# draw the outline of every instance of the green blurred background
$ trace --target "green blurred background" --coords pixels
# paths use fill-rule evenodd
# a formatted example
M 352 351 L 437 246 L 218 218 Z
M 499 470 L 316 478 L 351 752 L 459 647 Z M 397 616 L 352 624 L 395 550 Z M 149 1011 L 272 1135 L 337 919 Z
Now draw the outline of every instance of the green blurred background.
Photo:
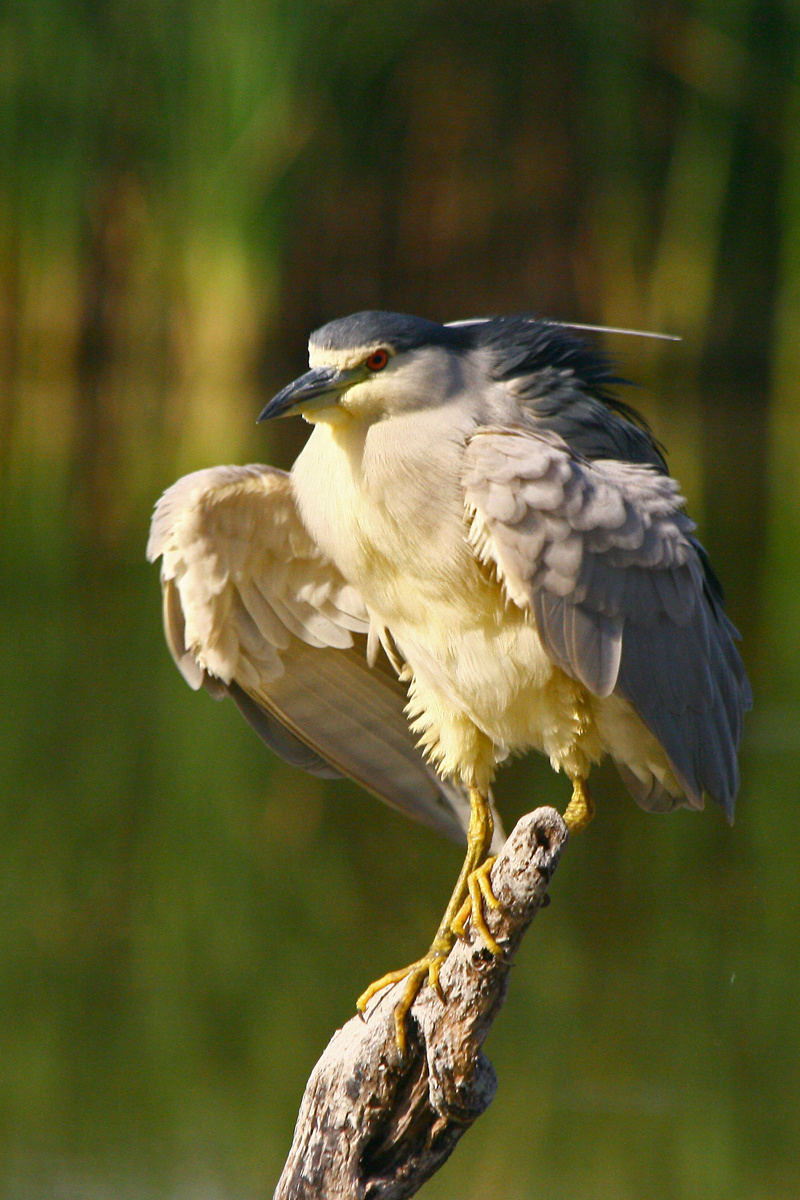
M 181 472 L 223 461 L 291 462 L 308 429 L 297 421 L 257 430 L 253 419 L 270 394 L 303 370 L 308 330 L 339 314 L 379 306 L 445 319 L 513 311 L 680 333 L 680 345 L 606 338 L 663 442 L 725 587 L 757 695 L 746 737 L 738 821 L 730 831 L 717 811 L 656 818 L 638 811 L 612 773 L 597 776 L 598 818 L 566 855 L 512 977 L 511 996 L 487 1046 L 501 1079 L 497 1099 L 423 1195 L 494 1200 L 795 1200 L 800 1193 L 800 903 L 797 892 L 800 620 L 800 340 L 800 3 L 796 0 L 563 0 L 559 3 L 506 0 L 7 0 L 0 14 L 0 670 L 0 1195 L 16 1200 L 252 1200 L 270 1195 L 287 1150 L 303 1084 L 320 1051 L 368 981 L 428 945 L 461 855 L 344 784 L 323 785 L 272 759 L 233 710 L 187 690 L 162 644 L 157 574 L 142 558 L 154 498 Z M 539 760 L 507 769 L 498 788 L 508 824 L 539 801 L 565 804 L 567 787 Z

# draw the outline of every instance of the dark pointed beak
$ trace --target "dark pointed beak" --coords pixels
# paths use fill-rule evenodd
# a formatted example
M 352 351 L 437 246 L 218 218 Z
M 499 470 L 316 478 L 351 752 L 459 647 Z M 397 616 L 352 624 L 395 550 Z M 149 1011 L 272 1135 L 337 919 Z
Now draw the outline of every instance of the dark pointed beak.
M 303 412 L 303 406 L 310 408 L 328 407 L 338 402 L 340 395 L 362 376 L 357 369 L 338 369 L 331 367 L 318 367 L 309 371 L 280 391 L 265 407 L 258 418 L 259 422 Z

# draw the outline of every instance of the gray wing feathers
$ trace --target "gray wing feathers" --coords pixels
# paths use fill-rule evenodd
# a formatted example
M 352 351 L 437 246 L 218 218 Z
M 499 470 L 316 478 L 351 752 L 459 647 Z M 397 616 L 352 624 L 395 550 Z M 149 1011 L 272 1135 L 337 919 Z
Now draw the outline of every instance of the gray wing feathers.
M 628 700 L 664 749 L 691 806 L 700 807 L 706 790 L 730 816 L 738 783 L 736 756 L 750 691 L 734 641 L 736 632 L 706 584 L 703 564 L 675 481 L 650 467 L 612 460 L 589 461 L 572 452 L 557 434 L 519 429 L 480 429 L 467 447 L 464 481 L 466 505 L 471 518 L 470 539 L 478 554 L 496 567 L 511 601 L 533 611 L 540 635 L 554 662 L 598 697 L 616 692 Z M 643 784 L 630 789 L 647 807 L 666 807 L 666 793 L 643 795 Z
M 651 812 L 670 812 L 676 807 L 675 799 L 653 776 L 649 787 L 645 786 L 633 772 L 622 762 L 616 761 L 615 765 L 622 779 L 632 796 L 641 807 Z
M 565 671 L 579 680 L 594 694 L 600 696 L 609 695 L 615 687 L 619 669 L 622 640 L 622 621 L 620 617 L 608 618 L 601 612 L 590 612 L 560 596 L 541 591 L 532 594 L 531 602 L 539 630 L 553 658 Z
M 259 704 L 234 681 L 226 686 L 222 684 L 222 695 L 229 694 L 245 718 L 262 740 L 277 754 L 292 765 L 322 778 L 341 778 L 341 773 L 298 737 L 293 734 L 277 717 Z
M 219 467 L 185 476 L 164 494 L 155 509 L 148 548 L 150 561 L 161 558 L 165 632 L 170 651 L 191 688 L 206 687 L 216 698 L 229 694 L 264 741 L 286 760 L 324 777 L 350 776 L 390 805 L 462 842 L 469 817 L 469 802 L 462 789 L 440 780 L 416 746 L 405 715 L 406 692 L 388 667 L 371 669 L 364 658 L 370 619 L 362 599 L 313 542 L 297 516 L 287 473 L 253 464 L 246 467 Z

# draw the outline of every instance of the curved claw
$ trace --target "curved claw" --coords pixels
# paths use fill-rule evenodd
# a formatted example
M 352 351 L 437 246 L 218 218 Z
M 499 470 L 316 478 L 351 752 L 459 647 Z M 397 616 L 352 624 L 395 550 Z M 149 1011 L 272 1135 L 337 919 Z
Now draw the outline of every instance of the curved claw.
M 357 1010 L 363 1015 L 370 999 L 386 987 L 407 979 L 403 993 L 394 1010 L 395 1040 L 401 1057 L 405 1057 L 407 1047 L 406 1018 L 419 992 L 424 985 L 426 974 L 429 984 L 444 1003 L 444 996 L 439 979 L 440 972 L 454 943 L 454 937 L 439 935 L 423 958 L 405 967 L 388 973 L 372 983 L 358 999 L 356 1003 Z
M 483 912 L 483 903 L 495 911 L 501 906 L 491 889 L 490 873 L 497 856 L 491 856 L 478 868 L 470 874 L 468 881 L 469 894 L 463 905 L 452 921 L 451 928 L 454 934 L 464 940 L 467 936 L 466 923 L 469 919 L 481 936 L 487 948 L 496 957 L 503 953 L 502 948 L 488 929 Z
M 412 964 L 406 967 L 392 971 L 372 982 L 368 987 L 358 998 L 356 1002 L 356 1008 L 363 1016 L 370 1000 L 380 991 L 389 986 L 401 981 L 409 975 L 418 964 Z

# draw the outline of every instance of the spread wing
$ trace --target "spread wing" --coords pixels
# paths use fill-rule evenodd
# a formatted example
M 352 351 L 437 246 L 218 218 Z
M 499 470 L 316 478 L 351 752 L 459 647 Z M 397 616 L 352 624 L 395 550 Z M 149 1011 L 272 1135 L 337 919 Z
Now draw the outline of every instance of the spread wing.
M 264 465 L 240 467 L 218 467 L 187 475 L 170 488 L 156 505 L 147 552 L 150 562 L 160 557 L 166 639 L 178 667 L 192 688 L 204 687 L 216 696 L 230 695 L 265 742 L 288 761 L 322 777 L 349 776 L 390 805 L 462 842 L 469 817 L 469 801 L 462 789 L 441 780 L 416 748 L 404 711 L 408 696 L 384 659 L 371 668 L 365 658 L 370 619 L 362 599 L 312 541 L 296 513 L 288 474 Z
M 511 601 L 533 612 L 545 648 L 555 663 L 599 698 L 615 692 L 629 701 L 664 750 L 691 807 L 702 807 L 704 790 L 731 816 L 738 783 L 737 755 L 744 713 L 751 703 L 750 690 L 734 640 L 738 635 L 724 613 L 719 587 L 695 538 L 675 481 L 651 467 L 607 459 L 590 461 L 574 453 L 557 433 L 487 427 L 474 433 L 467 447 L 464 482 L 471 541 L 482 558 L 494 565 Z M 623 766 L 623 775 L 637 799 L 647 807 L 669 806 L 663 795 L 644 796 Z

